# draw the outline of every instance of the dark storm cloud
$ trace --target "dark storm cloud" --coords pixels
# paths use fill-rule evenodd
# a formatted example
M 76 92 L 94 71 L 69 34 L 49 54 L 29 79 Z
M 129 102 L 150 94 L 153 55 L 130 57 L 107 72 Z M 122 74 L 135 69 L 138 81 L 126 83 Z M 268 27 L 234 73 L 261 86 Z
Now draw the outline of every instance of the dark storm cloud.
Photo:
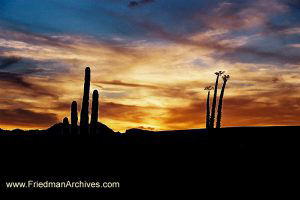
M 4 57 L 0 56 L 0 70 L 3 69 L 5 69 L 16 63 L 17 63 L 23 58 L 17 57 L 12 56 L 10 57 Z
M 142 6 L 142 5 L 150 3 L 155 2 L 155 0 L 141 0 L 137 1 L 131 1 L 128 3 L 128 7 L 131 8 Z
M 300 9 L 300 1 L 298 0 L 286 0 L 286 4 L 292 8 Z
M 58 97 L 54 92 L 49 90 L 48 88 L 39 86 L 39 85 L 33 83 L 26 80 L 24 75 L 15 73 L 7 72 L 0 72 L 0 80 L 2 87 L 7 89 L 10 88 L 14 88 L 21 91 L 25 91 L 27 92 L 26 94 L 30 96 L 36 96 L 34 97 L 41 96 L 48 96 L 54 98 L 58 98 Z
M 26 88 L 32 88 L 33 86 L 32 84 L 27 82 L 28 81 L 25 81 L 22 75 L 14 73 L 6 72 L 0 72 L 0 81 L 10 83 L 19 87 Z
M 56 114 L 50 113 L 39 113 L 24 109 L 0 109 L 0 124 L 4 125 L 9 124 L 9 125 L 22 126 L 29 126 L 46 127 L 51 125 L 57 122 L 58 120 Z
M 215 53 L 215 58 L 219 59 L 230 60 L 228 61 L 247 63 L 268 63 L 275 64 L 273 63 L 282 64 L 300 64 L 300 57 L 296 55 L 289 53 L 286 49 L 282 48 L 281 50 L 273 51 L 266 51 L 255 48 L 247 47 L 237 47 L 235 48 L 225 48 L 228 50 L 223 50 Z

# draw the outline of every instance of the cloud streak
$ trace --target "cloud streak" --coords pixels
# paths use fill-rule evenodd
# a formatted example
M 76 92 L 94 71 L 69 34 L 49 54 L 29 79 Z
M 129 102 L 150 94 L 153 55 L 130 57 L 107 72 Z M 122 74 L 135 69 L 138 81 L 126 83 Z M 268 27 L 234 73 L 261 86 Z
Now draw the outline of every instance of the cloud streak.
M 0 72 L 0 82 L 2 82 L 2 85 L 6 87 L 6 89 L 13 88 L 19 89 L 27 91 L 27 94 L 30 94 L 28 95 L 33 97 L 44 96 L 48 96 L 54 98 L 58 98 L 58 96 L 54 93 L 50 91 L 45 87 L 42 87 L 38 85 L 31 82 L 25 80 L 24 76 L 19 74 L 7 72 Z
M 7 125 L 20 127 L 42 127 L 46 128 L 51 125 L 57 121 L 57 118 L 55 114 L 51 113 L 39 113 L 24 109 L 16 109 L 10 110 L 0 109 L 0 124 L 3 126 L 7 126 Z
M 20 57 L 0 57 L 0 69 L 2 69 L 2 70 L 7 68 L 14 64 L 19 62 L 21 59 Z
M 141 0 L 137 1 L 131 1 L 128 3 L 128 7 L 131 8 L 139 7 L 144 5 L 147 4 L 155 2 L 155 0 Z

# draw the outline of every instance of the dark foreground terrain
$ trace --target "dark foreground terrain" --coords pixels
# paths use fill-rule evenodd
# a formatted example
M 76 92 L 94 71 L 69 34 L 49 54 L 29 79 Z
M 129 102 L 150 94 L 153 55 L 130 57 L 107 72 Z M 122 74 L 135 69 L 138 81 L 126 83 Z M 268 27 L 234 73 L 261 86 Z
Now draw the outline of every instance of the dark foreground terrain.
M 195 145 L 201 148 L 235 148 L 239 149 L 266 148 L 289 146 L 290 147 L 299 142 L 300 138 L 300 126 L 285 126 L 263 127 L 238 127 L 215 129 L 195 129 L 185 130 L 163 131 L 150 131 L 138 129 L 131 129 L 122 134 L 118 132 L 115 132 L 104 124 L 98 123 L 98 128 L 96 134 L 92 135 L 87 134 L 81 135 L 77 134 L 73 135 L 69 131 L 66 135 L 63 128 L 63 124 L 59 123 L 54 125 L 48 129 L 44 130 L 32 130 L 26 131 L 18 129 L 10 131 L 0 129 L 0 145 L 12 145 L 16 144 L 21 145 L 27 145 L 31 144 L 38 145 L 51 145 L 55 144 L 66 145 L 87 142 L 97 146 L 99 145 L 118 144 L 137 144 L 141 145 L 150 144 L 173 144 L 180 145 L 184 144 L 189 145 Z
M 99 124 L 98 134 L 92 136 L 64 135 L 59 124 L 43 131 L 0 131 L 1 168 L 0 173 L 2 191 L 29 191 L 33 190 L 44 191 L 62 191 L 58 189 L 5 189 L 5 181 L 26 181 L 30 180 L 47 181 L 85 180 L 92 181 L 120 181 L 120 188 L 108 189 L 87 189 L 91 192 L 101 192 L 106 194 L 125 193 L 131 192 L 135 194 L 140 191 L 145 195 L 152 195 L 159 191 L 168 192 L 174 194 L 181 191 L 188 191 L 187 195 L 195 192 L 200 195 L 207 193 L 211 195 L 222 192 L 235 194 L 239 191 L 249 195 L 255 191 L 266 191 L 266 186 L 272 186 L 274 192 L 279 192 L 274 188 L 287 186 L 290 182 L 287 178 L 298 180 L 299 176 L 297 165 L 299 158 L 300 127 L 248 127 L 215 129 L 209 131 L 202 129 L 154 132 L 132 129 L 123 134 L 116 133 L 104 125 Z M 278 167 L 281 165 L 287 165 L 289 170 Z M 298 184 L 293 184 L 288 188 L 298 187 Z M 79 191 L 86 189 L 67 189 Z M 280 158 L 287 159 L 282 162 Z

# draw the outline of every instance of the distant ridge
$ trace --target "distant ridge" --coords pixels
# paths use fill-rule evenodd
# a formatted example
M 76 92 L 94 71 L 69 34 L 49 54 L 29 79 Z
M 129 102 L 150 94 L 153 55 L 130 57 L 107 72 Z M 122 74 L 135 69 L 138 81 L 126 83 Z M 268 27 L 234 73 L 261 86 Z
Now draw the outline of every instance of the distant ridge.
M 300 126 L 282 126 L 260 127 L 230 127 L 218 129 L 193 129 L 169 131 L 157 131 L 143 130 L 136 128 L 126 130 L 126 132 L 122 134 L 114 131 L 104 124 L 98 122 L 96 134 L 91 136 L 79 135 L 64 135 L 63 132 L 64 127 L 63 123 L 54 124 L 54 125 L 45 130 L 30 130 L 26 131 L 18 129 L 10 131 L 0 129 L 0 144 L 19 143 L 17 144 L 37 143 L 41 142 L 46 143 L 50 143 L 60 141 L 67 143 L 75 141 L 79 143 L 83 141 L 91 142 L 94 144 L 195 144 L 201 148 L 209 148 L 213 147 L 218 149 L 227 148 L 245 148 L 254 147 L 269 148 L 277 146 L 299 146 L 300 138 Z

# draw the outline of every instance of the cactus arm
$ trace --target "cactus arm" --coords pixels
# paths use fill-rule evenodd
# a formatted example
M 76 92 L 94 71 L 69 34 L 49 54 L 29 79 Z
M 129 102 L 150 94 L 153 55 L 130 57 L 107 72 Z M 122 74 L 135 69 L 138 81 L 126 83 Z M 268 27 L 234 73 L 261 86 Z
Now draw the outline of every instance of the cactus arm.
M 78 130 L 77 129 L 78 117 L 77 106 L 77 102 L 75 101 L 73 101 L 71 105 L 71 129 L 72 135 L 77 135 Z
M 94 90 L 93 93 L 92 106 L 91 123 L 91 129 L 90 131 L 91 135 L 95 135 L 97 131 L 98 115 L 98 109 L 99 99 L 99 95 L 97 90 Z

